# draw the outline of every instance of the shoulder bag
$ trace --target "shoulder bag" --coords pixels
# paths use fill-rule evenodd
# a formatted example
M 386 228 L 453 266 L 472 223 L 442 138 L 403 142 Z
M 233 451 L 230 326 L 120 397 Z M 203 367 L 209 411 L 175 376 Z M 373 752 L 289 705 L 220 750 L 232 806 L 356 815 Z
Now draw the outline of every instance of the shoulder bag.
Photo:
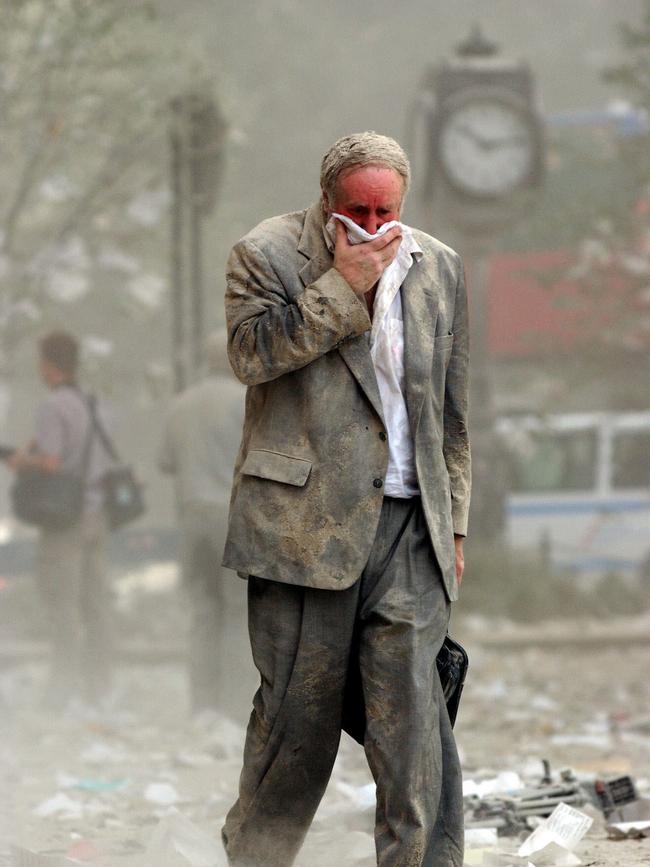
M 104 474 L 101 482 L 104 496 L 104 505 L 110 529 L 116 529 L 135 520 L 145 512 L 146 508 L 141 484 L 137 479 L 131 467 L 122 463 L 115 448 L 96 411 L 96 401 L 92 399 L 90 405 L 91 415 L 94 427 L 106 451 L 113 461 L 115 465 Z

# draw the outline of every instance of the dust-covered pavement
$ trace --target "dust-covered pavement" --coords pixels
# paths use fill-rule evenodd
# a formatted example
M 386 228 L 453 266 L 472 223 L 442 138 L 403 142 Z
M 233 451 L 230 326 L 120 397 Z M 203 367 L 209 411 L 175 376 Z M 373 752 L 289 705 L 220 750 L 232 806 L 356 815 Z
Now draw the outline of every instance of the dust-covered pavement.
M 114 708 L 99 715 L 75 706 L 56 716 L 44 712 L 37 701 L 45 670 L 39 660 L 3 668 L 1 675 L 2 715 L 0 753 L 2 768 L 2 863 L 10 864 L 10 845 L 21 846 L 34 852 L 63 855 L 100 867 L 141 864 L 151 867 L 178 867 L 193 863 L 174 850 L 172 830 L 163 840 L 159 830 L 161 818 L 173 831 L 172 808 L 193 823 L 184 840 L 196 829 L 195 854 L 208 840 L 218 847 L 220 825 L 236 791 L 244 726 L 255 680 L 247 655 L 242 587 L 235 581 L 230 602 L 227 653 L 229 676 L 222 714 L 193 719 L 189 715 L 185 676 L 180 664 L 126 664 L 119 669 Z M 557 770 L 569 765 L 579 773 L 632 774 L 643 795 L 650 796 L 650 649 L 642 643 L 626 644 L 625 635 L 650 630 L 648 618 L 618 624 L 621 642 L 565 647 L 560 638 L 544 646 L 488 646 L 482 638 L 514 634 L 508 625 L 476 621 L 456 622 L 454 630 L 470 649 L 471 669 L 456 729 L 467 780 L 480 781 L 510 770 L 526 780 L 539 778 L 543 757 Z M 298 862 L 299 867 L 348 867 L 373 864 L 373 790 L 361 749 L 345 736 L 332 780 Z M 608 841 L 602 823 L 596 822 L 577 850 L 583 864 L 624 867 L 650 864 L 650 841 Z M 144 857 L 148 846 L 157 845 L 154 863 Z M 585 634 L 586 625 L 575 623 L 575 635 Z

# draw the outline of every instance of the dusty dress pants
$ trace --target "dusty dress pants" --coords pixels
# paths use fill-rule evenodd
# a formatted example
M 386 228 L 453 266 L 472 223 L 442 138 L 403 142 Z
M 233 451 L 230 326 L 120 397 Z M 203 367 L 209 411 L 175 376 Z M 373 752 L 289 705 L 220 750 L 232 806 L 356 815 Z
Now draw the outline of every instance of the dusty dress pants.
M 105 513 L 101 510 L 84 513 L 80 521 L 66 530 L 40 530 L 37 576 L 38 591 L 44 606 L 51 643 L 51 669 L 46 701 L 53 706 L 63 706 L 69 699 L 79 695 L 91 703 L 98 702 L 109 693 L 111 684 L 112 652 L 112 605 L 107 573 L 106 552 L 108 533 Z
M 262 677 L 247 732 L 238 800 L 227 815 L 222 835 L 230 863 L 239 867 L 290 867 L 297 855 L 328 782 L 339 745 L 346 688 L 352 670 L 359 672 L 367 718 L 364 748 L 377 788 L 375 840 L 379 867 L 463 867 L 463 825 L 461 773 L 456 748 L 437 673 L 436 656 L 446 633 L 450 608 L 428 536 L 419 498 L 408 500 L 385 498 L 371 555 L 359 581 L 345 591 L 327 591 L 249 577 L 249 628 L 254 661 Z

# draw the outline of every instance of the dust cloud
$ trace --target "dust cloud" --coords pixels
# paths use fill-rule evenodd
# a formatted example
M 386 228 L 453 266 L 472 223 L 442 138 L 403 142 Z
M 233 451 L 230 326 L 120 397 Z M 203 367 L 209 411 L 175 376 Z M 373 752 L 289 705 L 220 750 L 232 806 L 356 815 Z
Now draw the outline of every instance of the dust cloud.
M 245 727 L 258 678 L 248 651 L 245 581 L 220 566 L 232 472 L 239 443 L 246 394 L 226 364 L 223 303 L 226 259 L 231 246 L 261 219 L 305 208 L 317 200 L 319 160 L 337 136 L 370 128 L 397 138 L 411 157 L 414 179 L 402 219 L 456 248 L 465 260 L 472 318 L 474 486 L 466 574 L 450 631 L 469 647 L 470 669 L 456 731 L 466 782 L 517 773 L 521 786 L 538 784 L 544 758 L 556 774 L 567 765 L 584 778 L 631 775 L 641 797 L 650 798 L 649 670 L 650 550 L 648 527 L 650 412 L 647 395 L 650 273 L 650 163 L 647 71 L 650 60 L 650 6 L 642 0 L 528 0 L 351 4 L 342 0 L 271 0 L 262 4 L 200 0 L 108 0 L 103 4 L 0 0 L 4 31 L 0 55 L 0 399 L 0 508 L 0 864 L 66 864 L 169 866 L 223 862 L 218 840 L 223 819 L 235 796 Z M 146 501 L 145 513 L 112 534 L 89 521 L 81 535 L 51 544 L 13 514 L 11 454 L 34 441 L 56 443 L 60 426 L 83 426 L 74 399 L 58 400 L 71 382 L 53 382 L 43 373 L 43 335 L 62 332 L 79 342 L 78 384 L 97 401 L 120 466 L 133 467 Z M 522 198 L 495 208 L 494 197 L 473 198 L 445 180 L 439 143 L 440 71 L 469 63 L 478 99 L 494 84 L 494 69 L 529 70 L 528 105 L 539 164 Z M 373 864 L 374 790 L 361 751 L 345 736 L 328 791 L 298 862 L 303 866 Z M 611 842 L 599 815 L 578 853 L 585 863 L 633 867 L 649 857 L 647 841 Z M 456 131 L 478 123 L 463 152 L 497 149 L 471 113 Z M 499 46 L 467 61 L 471 41 Z M 192 840 L 182 860 L 173 840 Z M 192 825 L 173 825 L 173 807 Z

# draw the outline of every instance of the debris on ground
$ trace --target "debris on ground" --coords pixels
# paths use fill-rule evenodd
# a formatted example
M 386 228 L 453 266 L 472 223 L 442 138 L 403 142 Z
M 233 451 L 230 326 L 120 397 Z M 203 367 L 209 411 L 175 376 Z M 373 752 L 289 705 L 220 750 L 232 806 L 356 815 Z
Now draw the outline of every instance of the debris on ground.
M 549 817 L 560 804 L 580 807 L 590 804 L 600 809 L 604 816 L 608 817 L 637 800 L 636 787 L 631 777 L 627 776 L 602 778 L 595 775 L 582 774 L 578 776 L 572 769 L 563 769 L 554 780 L 549 763 L 546 759 L 543 763 L 544 773 L 539 781 L 525 786 L 517 773 L 501 774 L 494 778 L 480 781 L 466 780 L 464 784 L 464 797 L 467 829 L 494 828 L 503 836 L 514 835 L 523 830 L 533 827 L 537 819 Z
M 221 867 L 225 862 L 219 833 L 237 790 L 246 721 L 257 680 L 253 671 L 237 670 L 227 684 L 228 708 L 191 717 L 185 672 L 180 661 L 123 665 L 117 671 L 114 707 L 96 714 L 78 707 L 59 714 L 45 714 L 38 700 L 47 674 L 42 660 L 0 667 L 0 695 L 6 698 L 0 718 L 0 788 L 13 794 L 11 799 L 0 799 L 0 867 L 195 867 Z M 587 867 L 649 867 L 650 733 L 646 724 L 650 695 L 648 650 L 614 646 L 554 653 L 552 641 L 541 647 L 519 647 L 513 654 L 466 640 L 473 661 L 455 731 L 464 769 L 467 828 L 465 864 L 469 867 L 540 866 L 576 857 Z M 373 835 L 375 790 L 362 749 L 344 735 L 329 786 L 295 867 L 369 867 L 375 863 Z M 546 853 L 517 854 L 522 843 L 552 816 L 560 803 L 587 816 L 592 825 L 572 851 L 551 840 Z M 248 660 L 243 613 L 240 625 L 233 624 L 229 642 L 233 654 Z

